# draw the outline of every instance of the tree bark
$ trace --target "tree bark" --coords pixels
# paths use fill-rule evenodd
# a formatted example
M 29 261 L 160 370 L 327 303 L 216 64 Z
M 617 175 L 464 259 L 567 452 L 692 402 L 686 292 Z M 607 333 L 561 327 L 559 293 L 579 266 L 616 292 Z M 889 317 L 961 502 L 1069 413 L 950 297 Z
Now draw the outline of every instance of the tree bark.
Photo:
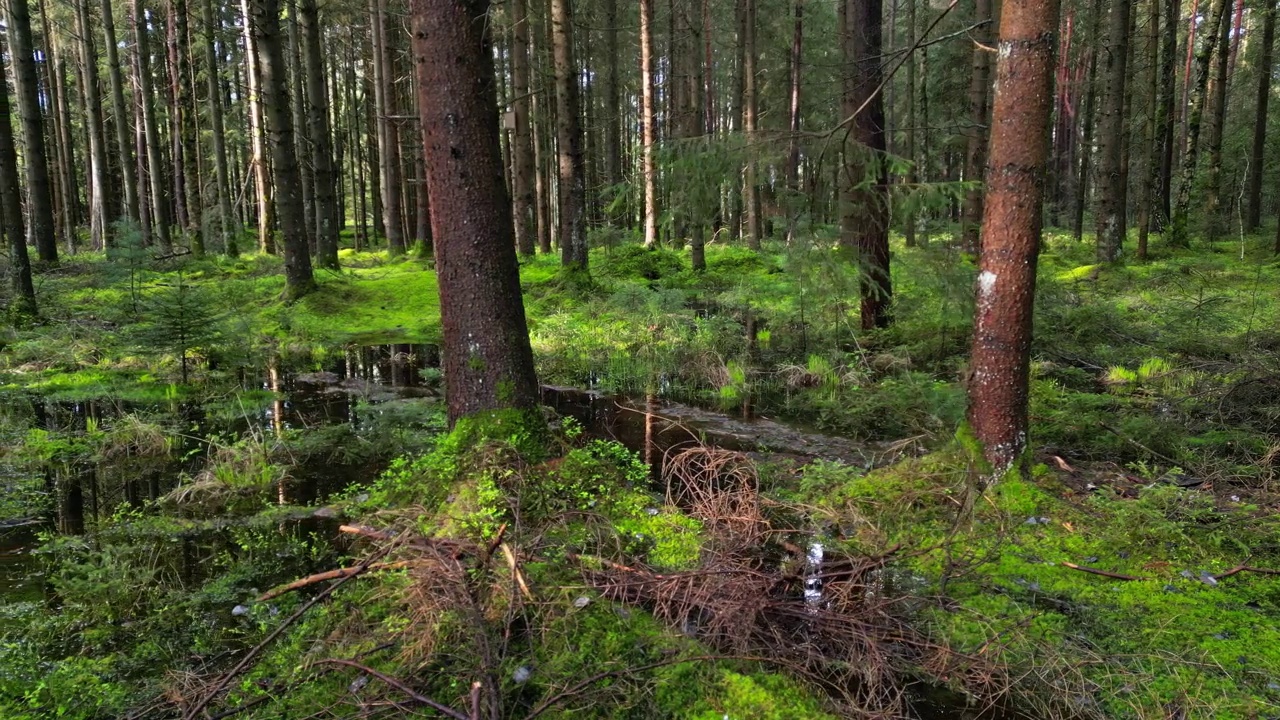
M 302 30 L 302 46 L 306 78 L 306 93 L 308 100 L 307 120 L 309 127 L 311 161 L 314 171 L 316 262 L 322 268 L 337 269 L 340 221 L 337 198 L 337 178 L 331 144 L 331 131 L 325 87 L 325 78 L 320 20 L 316 0 L 300 0 L 299 22 Z
M 973 22 L 978 25 L 973 32 L 972 70 L 969 91 L 970 127 L 966 133 L 966 149 L 965 182 L 981 182 L 986 162 L 986 153 L 988 142 L 988 95 L 991 82 L 990 76 L 991 53 L 984 48 L 990 47 L 994 33 L 992 27 L 992 0 L 976 0 Z M 966 193 L 962 220 L 962 240 L 965 248 L 972 252 L 977 252 L 983 211 L 983 188 L 974 187 Z
M 640 21 L 641 73 L 642 97 L 641 108 L 642 144 L 643 161 L 642 174 L 644 193 L 644 243 L 646 247 L 655 247 L 658 242 L 658 212 L 656 151 L 655 64 L 654 39 L 654 0 L 639 0 Z
M 1127 70 L 1131 0 L 1112 0 L 1107 26 L 1107 37 L 1101 76 L 1105 93 L 1101 109 L 1101 123 L 1099 128 L 1098 191 L 1096 230 L 1097 260 L 1102 263 L 1119 261 L 1126 235 L 1125 198 L 1128 183 L 1122 160 L 1125 129 L 1125 100 L 1127 96 Z
M 757 0 L 744 0 L 742 24 L 743 30 L 744 64 L 742 71 L 743 77 L 743 119 L 742 123 L 746 152 L 743 185 L 743 203 L 745 210 L 745 224 L 744 231 L 749 249 L 759 250 L 764 234 L 757 153 L 759 101 L 757 74 Z M 881 22 L 877 15 L 875 23 Z M 877 3 L 881 0 L 871 0 Z
M 260 51 L 252 29 L 250 0 L 241 0 L 244 19 L 247 103 L 249 107 L 251 160 L 254 177 L 260 252 L 275 254 L 277 250 L 273 233 L 275 224 L 275 206 L 266 150 L 266 133 L 263 107 Z
M 386 13 L 387 0 L 371 0 L 370 7 L 373 41 L 372 55 L 373 59 L 374 111 L 376 115 L 381 204 L 383 229 L 387 238 L 388 250 L 392 255 L 403 254 L 405 247 L 400 192 L 402 183 L 398 126 L 392 117 L 394 100 L 392 47 L 387 32 Z
M 802 200 L 799 178 L 800 154 L 801 107 L 803 80 L 803 21 L 805 0 L 794 0 L 794 26 L 790 54 L 789 121 L 788 126 L 790 134 L 787 157 L 786 174 L 787 189 L 790 196 L 789 201 L 793 206 L 788 212 L 788 224 L 787 241 L 794 241 Z
M 114 23 L 113 9 L 111 0 L 101 0 L 102 23 L 114 122 L 114 129 L 123 187 L 123 215 L 136 223 L 140 218 L 139 210 L 138 187 L 128 123 L 129 111 L 124 99 L 122 72 Z
M 891 323 L 892 292 L 888 235 L 889 219 L 887 173 L 884 162 L 885 144 L 883 103 L 879 91 L 881 80 L 881 0 L 840 0 L 840 33 L 844 65 L 843 90 L 843 117 L 852 124 L 851 142 L 845 142 L 840 245 L 845 254 L 858 263 L 862 272 L 861 291 L 861 322 L 863 329 L 886 327 Z
M 1032 320 L 1039 241 L 1042 229 L 1043 179 L 1046 171 L 1054 52 L 1058 12 L 1057 0 L 1017 0 L 1003 3 L 1000 25 L 1000 41 L 987 178 L 988 190 L 983 221 L 974 336 L 970 363 L 968 423 L 982 450 L 990 479 L 996 479 L 1011 469 L 1027 472 L 1028 396 Z
M 1176 201 L 1174 205 L 1169 244 L 1175 247 L 1186 247 L 1189 243 L 1188 229 L 1191 193 L 1198 161 L 1203 108 L 1206 97 L 1210 73 L 1211 58 L 1217 45 L 1219 35 L 1217 31 L 1223 21 L 1227 4 L 1222 0 L 1213 0 L 1206 27 L 1208 31 L 1200 49 L 1196 54 L 1196 79 L 1187 103 L 1187 147 L 1182 159 Z
M 914 53 L 906 59 L 906 73 L 907 97 L 905 141 L 905 151 L 909 166 L 905 180 L 908 186 L 913 189 L 918 186 L 920 167 L 918 163 L 916 135 L 918 126 L 916 97 L 918 61 Z M 906 44 L 909 48 L 915 46 L 918 29 L 917 20 L 917 0 L 907 0 L 907 35 Z M 918 213 L 910 207 L 904 218 L 904 242 L 907 247 L 917 247 L 917 227 Z
M 75 219 L 78 214 L 78 203 L 75 178 L 75 154 L 71 136 L 71 116 L 67 96 L 63 55 L 52 41 L 49 46 L 50 76 L 48 87 L 54 122 L 51 151 L 54 177 L 53 181 L 57 196 L 54 211 L 58 218 L 55 234 L 71 252 L 75 233 Z M 47 11 L 42 2 L 41 11 L 42 28 L 46 37 L 52 38 Z M 149 241 L 149 237 L 144 233 L 144 240 Z
M 49 178 L 37 75 L 29 9 L 27 0 L 8 0 L 8 27 L 19 113 L 23 129 L 23 143 L 29 207 L 29 221 L 39 261 L 55 264 L 58 260 L 55 230 L 52 193 Z
M 1212 241 L 1219 239 L 1224 230 L 1224 220 L 1221 205 L 1221 175 L 1229 74 L 1229 60 L 1231 36 L 1231 12 L 1229 7 L 1224 13 L 1218 31 L 1219 35 L 1209 93 L 1209 105 L 1206 110 L 1209 120 L 1205 138 L 1205 153 L 1208 166 L 1205 181 L 1204 226 L 1205 240 Z
M 202 0 L 202 8 L 205 39 L 204 46 L 209 111 L 212 135 L 216 187 L 215 192 L 218 211 L 218 229 L 225 254 L 233 257 L 239 254 L 235 236 L 235 224 L 232 214 L 230 199 L 232 188 L 229 181 L 221 85 L 219 79 L 219 63 L 215 41 L 219 23 L 214 12 L 214 0 Z
M 75 7 L 82 71 L 84 75 L 84 107 L 89 149 L 89 165 L 90 235 L 92 247 L 99 250 L 107 248 L 111 243 L 108 235 L 107 218 L 109 202 L 106 141 L 103 124 L 103 109 L 96 51 L 93 41 L 93 32 L 87 2 L 78 2 Z
M 305 93 L 304 66 L 301 32 L 299 25 L 297 0 L 287 0 L 286 11 L 286 33 L 288 45 L 288 84 L 294 132 L 295 154 L 298 164 L 302 191 L 304 222 L 303 226 L 309 249 L 314 256 L 316 248 L 316 225 L 317 201 L 315 195 L 313 169 L 311 162 L 311 142 L 308 123 L 308 98 Z
M 1162 56 L 1160 60 L 1159 121 L 1157 132 L 1159 144 L 1159 171 L 1153 220 L 1162 231 L 1167 228 L 1171 215 L 1171 197 L 1176 117 L 1176 70 L 1178 25 L 1180 18 L 1181 0 L 1165 0 L 1164 13 L 1166 19 L 1162 35 Z
M 1273 55 L 1276 31 L 1277 7 L 1276 0 L 1270 0 L 1264 10 L 1263 31 L 1257 66 L 1257 77 L 1256 108 L 1249 166 L 1247 209 L 1245 217 L 1245 232 L 1256 231 L 1261 222 L 1262 189 L 1266 152 L 1266 141 L 1269 99 L 1271 92 L 1271 81 L 1274 63 Z
M 133 12 L 135 51 L 146 145 L 152 208 L 155 233 L 161 249 L 166 254 L 173 252 L 168 197 L 165 191 L 163 164 L 156 115 L 156 103 L 152 81 L 151 58 L 149 46 L 149 32 L 143 0 L 133 0 Z
M 562 266 L 585 271 L 588 266 L 586 230 L 585 167 L 582 148 L 583 138 L 579 93 L 579 75 L 573 52 L 573 17 L 572 0 L 550 0 L 550 16 L 556 89 L 556 118 L 560 199 L 559 229 Z
M 10 310 L 11 319 L 20 322 L 30 321 L 37 316 L 38 311 L 27 244 L 19 181 L 15 139 L 13 131 L 6 73 L 4 66 L 0 61 L 0 226 L 5 234 L 9 251 L 11 289 L 13 294 Z
M 536 169 L 530 120 L 529 25 L 527 6 L 528 0 L 510 0 L 513 26 L 512 67 L 514 131 L 512 136 L 514 169 L 512 181 L 514 222 L 517 248 L 522 256 L 534 256 L 537 241 L 535 178 Z
M 284 60 L 279 0 L 253 0 L 251 25 L 257 51 L 262 83 L 262 105 L 270 139 L 275 183 L 277 211 L 279 215 L 286 285 L 285 298 L 291 302 L 315 289 L 308 245 L 305 234 L 300 175 L 296 156 L 289 97 L 287 91 L 287 73 Z
M 1161 0 L 1148 0 L 1149 6 L 1147 48 L 1147 100 L 1148 112 L 1146 116 L 1143 133 L 1146 147 L 1144 171 L 1140 188 L 1138 210 L 1138 243 L 1135 257 L 1142 262 L 1148 258 L 1149 235 L 1152 225 L 1153 208 L 1159 181 L 1159 170 L 1161 150 L 1158 135 L 1159 117 L 1159 100 L 1158 59 L 1160 40 L 1159 24 Z
M 503 180 L 492 50 L 488 33 L 487 0 L 411 0 L 413 46 L 418 82 L 418 103 L 431 201 L 452 211 L 432 213 L 443 338 L 442 352 L 449 423 L 483 411 L 513 408 L 536 414 L 539 396 L 519 282 L 512 215 Z

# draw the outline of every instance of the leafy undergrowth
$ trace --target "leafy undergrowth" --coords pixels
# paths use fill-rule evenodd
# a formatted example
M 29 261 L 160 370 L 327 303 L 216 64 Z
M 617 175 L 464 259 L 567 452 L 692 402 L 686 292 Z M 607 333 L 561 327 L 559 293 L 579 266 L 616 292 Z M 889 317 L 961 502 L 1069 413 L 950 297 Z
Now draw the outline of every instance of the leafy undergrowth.
M 874 553 L 901 544 L 904 558 L 886 576 L 886 584 L 920 597 L 918 625 L 959 652 L 984 657 L 1010 668 L 1013 695 L 1037 717 L 1049 717 L 1044 704 L 1053 698 L 1081 717 L 1134 718 L 1253 718 L 1274 716 L 1280 709 L 1280 533 L 1279 498 L 1267 491 L 1185 486 L 1185 475 L 1142 476 L 1105 464 L 1065 472 L 1039 466 L 1032 481 L 1005 479 L 975 499 L 967 493 L 971 476 L 959 452 L 947 451 L 870 473 L 829 463 L 810 466 L 798 481 L 777 479 L 776 496 L 808 506 L 852 549 Z

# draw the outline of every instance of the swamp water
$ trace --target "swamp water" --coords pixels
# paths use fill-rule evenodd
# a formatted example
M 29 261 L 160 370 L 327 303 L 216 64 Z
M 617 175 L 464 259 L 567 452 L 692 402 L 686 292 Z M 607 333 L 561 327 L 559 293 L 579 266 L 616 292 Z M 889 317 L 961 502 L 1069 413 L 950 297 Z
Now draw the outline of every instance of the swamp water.
M 320 370 L 266 368 L 258 382 L 243 387 L 244 393 L 218 403 L 143 406 L 108 402 L 58 403 L 29 398 L 28 426 L 48 431 L 82 433 L 134 412 L 166 419 L 182 429 L 169 437 L 173 450 L 164 457 L 125 456 L 44 463 L 42 482 L 5 476 L 12 468 L 0 463 L 0 485 L 15 493 L 42 483 L 46 512 L 0 522 L 0 602 L 52 601 L 36 552 L 41 532 L 79 536 L 123 506 L 138 508 L 171 492 L 204 465 L 212 447 L 246 437 L 279 437 L 294 431 L 317 433 L 344 429 L 334 436 L 355 444 L 409 423 L 419 430 L 444 429 L 437 347 L 399 344 L 354 347 L 320 362 Z M 615 440 L 641 455 L 658 481 L 667 460 L 682 449 L 703 445 L 741 452 L 757 460 L 802 463 L 818 458 L 869 468 L 881 465 L 916 449 L 911 443 L 861 443 L 808 431 L 797 426 L 756 416 L 747 402 L 740 417 L 652 396 L 632 397 L 570 387 L 543 386 L 542 402 L 561 416 L 574 418 L 590 437 Z M 336 547 L 336 518 L 321 506 L 331 497 L 354 484 L 374 479 L 388 458 L 354 458 L 333 448 L 302 459 L 278 486 L 276 503 L 298 508 L 279 522 L 281 531 Z M 963 696 L 932 686 L 912 687 L 912 711 L 925 720 L 1011 719 L 1017 716 L 998 710 L 970 710 Z M 200 564 L 220 547 L 223 530 L 216 522 L 174 538 L 173 570 L 184 578 L 198 578 Z

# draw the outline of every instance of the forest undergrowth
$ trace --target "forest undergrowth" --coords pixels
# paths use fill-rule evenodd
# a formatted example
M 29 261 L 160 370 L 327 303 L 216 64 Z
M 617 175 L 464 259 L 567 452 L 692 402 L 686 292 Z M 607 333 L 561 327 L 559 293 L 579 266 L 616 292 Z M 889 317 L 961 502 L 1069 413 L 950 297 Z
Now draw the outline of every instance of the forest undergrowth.
M 125 497 L 74 533 L 45 529 L 38 554 L 46 587 L 0 603 L 0 710 L 5 717 L 182 717 L 241 710 L 238 717 L 296 717 L 358 711 L 389 717 L 426 698 L 465 718 L 477 706 L 507 717 L 880 717 L 928 710 L 913 683 L 926 683 L 967 713 L 1008 703 L 1030 717 L 1259 718 L 1280 714 L 1280 530 L 1275 479 L 1280 408 L 1280 266 L 1260 238 L 1154 252 L 1151 262 L 1096 266 L 1092 246 L 1050 233 L 1040 262 L 1032 388 L 1033 477 L 976 491 L 979 472 L 961 426 L 974 275 L 970 259 L 946 245 L 894 249 L 895 326 L 867 334 L 857 329 L 858 276 L 823 237 L 761 253 L 711 245 L 705 274 L 692 273 L 685 253 L 622 244 L 593 250 L 591 280 L 563 276 L 550 256 L 525 263 L 521 278 L 542 382 L 664 398 L 784 419 L 819 431 L 867 440 L 911 440 L 922 453 L 882 468 L 772 461 L 703 449 L 655 479 L 634 454 L 562 420 L 547 439 L 496 416 L 442 435 L 438 402 L 361 407 L 366 426 L 237 431 L 213 438 L 183 413 L 195 405 L 229 420 L 263 415 L 278 398 L 258 382 L 265 366 L 317 371 L 346 345 L 430 342 L 439 334 L 435 279 L 425 262 L 346 253 L 343 272 L 320 275 L 321 289 L 292 306 L 279 302 L 278 260 L 257 256 L 157 263 L 82 255 L 38 276 L 43 322 L 5 335 L 0 362 L 6 522 L 54 513 L 71 485 L 49 481 L 92 464 L 103 483 L 165 472 L 184 478 L 150 500 Z M 300 507 L 277 490 L 310 467 L 344 461 L 360 467 L 361 482 L 315 506 Z M 90 423 L 40 427 L 37 407 L 90 401 L 123 407 Z M 365 575 L 283 591 L 289 582 L 338 568 Z

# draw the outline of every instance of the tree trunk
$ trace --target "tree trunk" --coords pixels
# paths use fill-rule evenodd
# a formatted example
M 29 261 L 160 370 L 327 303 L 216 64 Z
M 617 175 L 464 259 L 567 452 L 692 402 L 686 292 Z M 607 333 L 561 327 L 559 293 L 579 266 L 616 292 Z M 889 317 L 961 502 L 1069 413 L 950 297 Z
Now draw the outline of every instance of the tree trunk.
M 843 117 L 852 124 L 851 141 L 844 146 L 843 189 L 840 244 L 843 251 L 859 264 L 862 272 L 861 291 L 861 322 L 863 329 L 886 327 L 892 322 L 890 313 L 892 296 L 888 234 L 889 215 L 886 168 L 884 162 L 885 145 L 883 104 L 879 90 L 881 79 L 881 0 L 840 0 L 840 33 L 843 55 Z
M 1269 98 L 1271 93 L 1271 81 L 1274 62 L 1273 57 L 1276 29 L 1277 7 L 1276 0 L 1270 0 L 1264 10 L 1263 31 L 1257 66 L 1258 83 L 1256 97 L 1256 108 L 1249 166 L 1247 209 L 1245 217 L 1245 232 L 1256 231 L 1261 222 L 1262 190 L 1263 177 L 1266 160 L 1266 140 Z
M 283 38 L 281 33 L 279 0 L 253 0 L 251 25 L 261 74 L 262 105 L 270 139 L 275 183 L 277 211 L 279 215 L 286 284 L 285 298 L 291 302 L 315 289 L 309 252 L 304 227 L 300 173 L 296 156 L 283 50 Z
M 337 179 L 331 146 L 331 131 L 328 112 L 329 103 L 326 97 L 321 28 L 316 0 L 300 0 L 299 22 L 302 30 L 302 47 L 306 78 L 306 93 L 308 100 L 307 120 L 309 128 L 311 162 L 314 172 L 316 263 L 322 268 L 337 269 L 339 265 L 338 256 L 339 233 L 341 220 L 338 212 L 337 191 Z
M 974 29 L 974 48 L 972 54 L 972 70 L 969 89 L 970 128 L 967 132 L 966 162 L 964 173 L 966 182 L 981 182 L 986 162 L 986 153 L 988 142 L 988 95 L 991 82 L 990 75 L 991 53 L 984 48 L 990 47 L 994 36 L 992 26 L 992 0 L 976 0 L 974 20 L 975 24 L 983 23 Z M 974 187 L 966 193 L 962 220 L 962 243 L 971 252 L 977 252 L 983 212 L 983 188 Z
M 50 71 L 51 75 L 48 88 L 54 121 L 52 144 L 52 156 L 55 186 L 58 202 L 54 204 L 59 223 L 54 234 L 62 239 L 69 252 L 72 250 L 78 204 L 75 177 L 75 154 L 71 136 L 71 118 L 65 82 L 65 69 L 62 54 L 51 42 L 49 48 Z M 47 9 L 41 4 L 42 25 L 45 36 L 52 39 Z M 148 235 L 144 233 L 144 240 L 149 241 Z
M 286 11 L 286 31 L 289 53 L 286 63 L 288 67 L 288 91 L 290 96 L 295 145 L 295 153 L 298 163 L 302 191 L 304 222 L 303 226 L 309 249 L 314 256 L 316 248 L 316 219 L 317 205 L 314 189 L 313 167 L 310 161 L 312 144 L 309 135 L 307 99 L 305 92 L 302 42 L 297 10 L 299 3 L 295 0 L 287 0 Z
M 788 125 L 790 134 L 786 170 L 786 180 L 790 203 L 793 207 L 788 211 L 788 226 L 787 239 L 788 243 L 794 241 L 799 214 L 802 206 L 802 198 L 799 180 L 800 156 L 801 106 L 803 72 L 803 19 L 805 0 L 794 0 L 794 25 L 790 56 L 789 119 Z
M 479 412 L 517 407 L 531 417 L 537 413 L 539 396 L 519 282 L 511 209 L 504 187 L 492 52 L 488 35 L 487 0 L 411 0 L 414 59 L 417 70 L 418 107 L 426 159 L 429 192 L 437 206 L 452 209 L 432 216 L 443 338 L 442 352 L 449 423 Z
M 1148 0 L 1149 6 L 1147 48 L 1147 103 L 1148 109 L 1143 134 L 1146 146 L 1144 171 L 1139 195 L 1138 214 L 1138 242 L 1136 258 L 1144 262 L 1148 256 L 1149 235 L 1152 225 L 1153 207 L 1158 187 L 1161 149 L 1158 135 L 1159 117 L 1159 104 L 1158 55 L 1160 42 L 1159 21 L 1161 0 Z
M 143 0 L 133 0 L 133 13 L 135 48 L 144 130 L 147 150 L 148 172 L 151 191 L 151 200 L 155 231 L 161 250 L 166 254 L 173 251 L 168 196 L 165 192 L 163 164 L 156 115 L 156 104 L 152 81 L 151 56 L 149 45 L 149 32 Z
M 400 160 L 398 126 L 392 117 L 394 101 L 392 48 L 387 33 L 386 0 L 371 0 L 370 7 L 373 42 L 372 54 L 373 62 L 374 109 L 376 116 L 381 204 L 383 229 L 386 235 L 389 253 L 393 255 L 402 254 L 405 250 L 400 193 L 402 182 Z
M 215 39 L 220 23 L 214 14 L 214 0 L 203 0 L 202 8 L 205 37 L 204 49 L 207 81 L 208 103 L 212 135 L 216 185 L 215 190 L 218 212 L 218 229 L 225 253 L 230 256 L 238 256 L 230 199 L 232 188 L 229 181 L 221 85 L 219 79 L 219 61 L 216 50 Z
M 1167 228 L 1171 214 L 1171 196 L 1176 118 L 1176 67 L 1178 24 L 1180 19 L 1181 0 L 1165 0 L 1164 11 L 1166 20 L 1162 37 L 1163 44 L 1160 68 L 1159 115 L 1160 121 L 1157 130 L 1160 145 L 1159 170 L 1156 192 L 1154 219 L 1162 231 Z
M 101 97 L 97 58 L 87 2 L 77 2 L 75 8 L 78 34 L 80 41 L 80 57 L 84 81 L 84 107 L 90 159 L 89 169 L 90 233 L 92 247 L 99 250 L 107 248 L 110 243 L 108 236 L 107 217 L 109 202 L 108 195 L 107 154 L 103 121 L 104 114 Z
M 6 236 L 9 253 L 9 271 L 13 296 L 10 309 L 11 320 L 21 323 L 35 319 L 38 311 L 27 244 L 19 181 L 15 141 L 12 124 L 7 80 L 4 65 L 0 62 L 0 224 Z
M 743 186 L 743 203 L 745 210 L 745 231 L 748 247 L 755 250 L 760 249 L 764 234 L 758 165 L 757 150 L 754 145 L 758 140 L 758 110 L 759 104 L 757 74 L 757 0 L 745 0 L 742 20 L 744 56 L 743 77 L 743 129 L 746 152 Z M 878 15 L 874 21 L 880 23 Z M 871 0 L 878 4 L 881 0 Z
M 1187 146 L 1181 163 L 1176 201 L 1174 205 L 1169 242 L 1173 247 L 1184 247 L 1189 244 L 1188 229 L 1190 201 L 1198 159 L 1203 109 L 1207 93 L 1211 61 L 1220 35 L 1217 31 L 1224 19 L 1226 4 L 1223 0 L 1213 0 L 1206 27 L 1207 32 L 1200 49 L 1196 54 L 1196 79 L 1187 103 Z
M 605 37 L 604 43 L 606 56 L 603 82 L 605 86 L 603 91 L 604 109 L 604 152 L 606 185 L 618 189 L 614 192 L 626 192 L 621 187 L 624 182 L 622 139 L 622 113 L 621 86 L 619 78 L 620 50 L 618 40 L 618 0 L 603 0 L 604 29 Z M 619 213 L 614 213 L 615 219 Z
M 580 111 L 578 70 L 573 53 L 573 11 L 570 0 L 550 0 L 553 55 L 556 86 L 556 118 L 560 198 L 561 202 L 559 228 L 562 265 L 567 268 L 586 270 L 588 266 L 586 231 L 585 167 L 582 149 L 583 137 Z
M 643 163 L 642 171 L 644 194 L 644 243 L 646 247 L 655 247 L 658 242 L 658 213 L 656 153 L 655 80 L 654 23 L 654 0 L 639 0 L 640 21 L 641 73 L 642 97 L 641 116 Z
M 23 144 L 29 206 L 29 220 L 39 260 L 48 263 L 56 263 L 58 259 L 53 211 L 53 201 L 49 178 L 37 75 L 29 9 L 27 0 L 9 0 L 8 27 L 19 113 L 23 128 Z
M 1125 108 L 1131 0 L 1112 0 L 1112 6 L 1108 16 L 1107 35 L 1101 79 L 1105 92 L 1102 104 L 1099 138 L 1098 182 L 1100 191 L 1097 204 L 1096 231 L 1097 260 L 1102 263 L 1119 261 L 1126 232 L 1126 220 L 1124 213 L 1127 178 L 1123 170 L 1122 151 L 1125 130 Z
M 266 132 L 264 118 L 260 51 L 257 47 L 257 39 L 252 31 L 250 0 L 241 0 L 244 22 L 247 87 L 251 138 L 251 160 L 254 176 L 260 252 L 275 254 L 277 250 L 273 232 L 275 224 L 275 206 L 266 150 Z
M 530 122 L 529 25 L 526 0 L 510 0 L 513 26 L 512 65 L 514 131 L 512 141 L 514 145 L 513 200 L 514 222 L 517 248 L 522 256 L 533 256 L 536 250 L 537 228 L 536 224 L 535 163 L 532 132 Z
M 1054 35 L 1058 17 L 1058 0 L 1024 0 L 1003 3 L 1000 27 L 1000 47 L 987 175 L 988 189 L 983 221 L 974 335 L 970 365 L 968 423 L 982 449 L 988 477 L 993 480 L 1013 469 L 1027 473 L 1028 397 L 1032 321 L 1039 242 L 1042 228 L 1043 178 L 1047 164 L 1048 129 L 1052 91 Z
M 906 59 L 907 106 L 906 111 L 905 152 L 909 165 L 905 179 L 908 187 L 914 190 L 918 186 L 920 169 L 918 165 L 916 135 L 918 125 L 916 100 L 917 74 L 918 61 L 913 51 L 911 56 Z M 917 22 L 917 0 L 907 0 L 907 35 L 906 44 L 908 48 L 915 47 L 918 29 Z M 907 247 L 917 247 L 917 211 L 910 207 L 904 219 L 904 242 Z M 981 32 L 980 28 L 974 32 Z
M 1208 165 L 1205 181 L 1204 228 L 1205 240 L 1212 241 L 1219 239 L 1224 230 L 1224 220 L 1221 205 L 1221 175 L 1227 99 L 1231 24 L 1231 14 L 1229 10 L 1224 12 L 1218 32 L 1219 36 L 1209 94 L 1209 105 L 1206 110 L 1209 120 L 1205 140 L 1206 148 L 1205 152 Z
M 1084 213 L 1090 194 L 1090 183 L 1092 176 L 1093 142 L 1096 117 L 1096 105 L 1099 86 L 1097 62 L 1099 52 L 1096 46 L 1099 42 L 1102 28 L 1103 7 L 1102 0 L 1094 0 L 1092 10 L 1090 40 L 1095 46 L 1090 49 L 1086 86 L 1086 94 L 1082 122 L 1082 132 L 1080 148 L 1081 158 L 1072 221 L 1074 239 L 1078 242 L 1083 241 Z
M 138 188 L 128 124 L 129 113 L 124 98 L 122 73 L 111 0 L 101 0 L 103 31 L 114 121 L 114 129 L 123 187 L 123 214 L 136 223 L 140 218 L 139 211 Z

